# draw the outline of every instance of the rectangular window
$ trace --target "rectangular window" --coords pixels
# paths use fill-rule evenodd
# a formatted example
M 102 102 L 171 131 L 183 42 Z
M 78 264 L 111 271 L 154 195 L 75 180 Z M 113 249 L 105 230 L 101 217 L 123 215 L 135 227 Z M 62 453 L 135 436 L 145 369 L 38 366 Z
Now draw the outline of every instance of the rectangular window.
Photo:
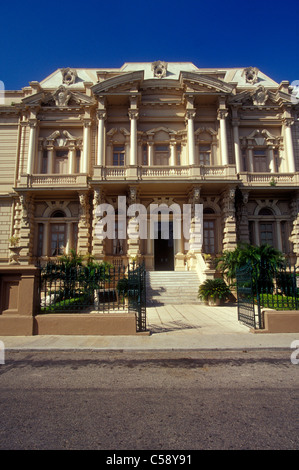
M 261 222 L 260 225 L 260 244 L 263 245 L 267 244 L 271 246 L 274 246 L 274 242 L 273 223 L 271 222 L 266 222 L 268 223 Z
M 59 256 L 63 254 L 66 246 L 66 224 L 51 224 L 51 256 Z
M 177 145 L 177 165 L 179 165 L 180 167 L 181 163 L 181 145 Z
M 80 169 L 81 155 L 81 151 L 82 150 L 78 149 L 77 148 L 76 153 L 75 169 L 75 173 L 80 173 Z
M 205 165 L 210 166 L 211 162 L 211 149 L 210 145 L 199 145 L 199 164 L 201 165 Z
M 68 172 L 68 150 L 58 150 L 56 151 L 55 166 L 55 173 L 60 174 L 67 174 Z
M 162 144 L 159 144 L 155 145 L 155 164 L 157 165 L 164 166 L 168 166 L 169 164 L 169 146 L 167 145 Z
M 37 256 L 39 257 L 43 255 L 43 240 L 44 228 L 44 224 L 40 223 L 38 225 L 38 232 L 37 249 Z
M 204 221 L 203 228 L 203 245 L 204 253 L 213 254 L 215 253 L 215 221 L 211 220 L 209 221 Z
M 113 166 L 124 166 L 125 158 L 125 151 L 124 146 L 115 146 L 113 149 Z
M 254 171 L 263 173 L 268 172 L 270 171 L 269 166 L 267 160 L 266 150 L 254 150 L 253 154 L 254 162 Z
M 47 172 L 48 153 L 47 150 L 45 150 L 43 151 L 42 160 L 41 173 L 44 174 L 48 173 Z
M 142 162 L 143 166 L 147 166 L 148 164 L 148 157 L 147 146 L 143 146 L 142 157 Z

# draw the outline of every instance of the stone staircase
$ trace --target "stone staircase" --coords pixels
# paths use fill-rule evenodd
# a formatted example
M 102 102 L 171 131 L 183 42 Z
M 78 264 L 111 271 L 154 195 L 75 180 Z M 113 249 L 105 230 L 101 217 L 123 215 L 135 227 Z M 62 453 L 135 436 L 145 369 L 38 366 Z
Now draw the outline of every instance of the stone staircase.
M 188 271 L 181 272 L 167 271 L 148 271 L 146 275 L 147 306 L 151 306 L 167 304 L 199 304 L 200 302 L 198 298 L 197 298 L 200 281 L 196 272 Z

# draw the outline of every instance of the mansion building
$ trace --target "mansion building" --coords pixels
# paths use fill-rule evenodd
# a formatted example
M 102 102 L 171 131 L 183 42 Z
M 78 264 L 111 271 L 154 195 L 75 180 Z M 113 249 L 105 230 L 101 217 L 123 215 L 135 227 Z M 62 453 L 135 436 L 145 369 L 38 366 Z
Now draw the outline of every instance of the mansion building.
M 9 241 L 12 236 L 19 238 L 21 264 L 43 263 L 55 256 L 75 250 L 83 255 L 89 253 L 98 261 L 108 261 L 116 265 L 126 265 L 130 259 L 143 259 L 147 270 L 197 271 L 200 276 L 209 268 L 206 255 L 216 256 L 226 250 L 233 250 L 240 241 L 257 245 L 268 243 L 285 253 L 293 264 L 299 262 L 299 129 L 298 108 L 288 81 L 277 83 L 255 67 L 210 69 L 198 68 L 191 63 L 158 61 L 151 63 L 126 63 L 120 68 L 96 69 L 58 69 L 40 82 L 33 81 L 21 90 L 5 92 L 4 102 L 0 105 L 0 264 L 9 263 Z M 174 215 L 169 211 L 169 239 L 163 239 L 163 227 L 158 219 L 156 226 L 157 238 L 125 237 L 119 236 L 134 215 L 125 212 L 119 215 L 118 196 L 125 196 L 127 207 L 135 203 L 149 208 L 151 204 L 178 205 L 183 210 L 184 205 L 203 204 L 203 244 L 201 250 L 193 246 L 194 224 L 190 226 L 189 238 L 183 231 L 180 240 L 173 237 Z M 111 205 L 122 222 L 116 217 L 115 239 L 97 237 L 97 227 L 101 217 L 96 208 L 103 203 Z

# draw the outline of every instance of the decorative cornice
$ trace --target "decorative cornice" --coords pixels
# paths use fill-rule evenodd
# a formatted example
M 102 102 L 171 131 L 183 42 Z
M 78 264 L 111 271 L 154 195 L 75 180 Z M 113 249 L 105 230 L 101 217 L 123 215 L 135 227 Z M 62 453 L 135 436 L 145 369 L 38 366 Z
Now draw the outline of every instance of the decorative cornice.
M 213 77 L 205 75 L 199 73 L 189 72 L 180 72 L 180 80 L 182 84 L 186 81 L 191 81 L 201 85 L 207 86 L 213 88 L 217 92 L 221 92 L 226 94 L 232 92 L 236 85 L 229 84 Z
M 110 91 L 126 84 L 132 84 L 137 82 L 137 84 L 141 84 L 143 80 L 144 76 L 144 71 L 136 71 L 134 72 L 110 78 L 99 83 L 93 86 L 91 89 L 94 95 L 98 95 L 104 93 L 106 93 Z

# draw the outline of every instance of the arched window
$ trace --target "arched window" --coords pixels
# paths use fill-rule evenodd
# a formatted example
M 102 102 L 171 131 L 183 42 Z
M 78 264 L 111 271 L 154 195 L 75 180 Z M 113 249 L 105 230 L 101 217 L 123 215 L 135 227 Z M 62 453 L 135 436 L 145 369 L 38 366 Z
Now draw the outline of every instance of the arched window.
M 65 213 L 64 212 L 60 210 L 55 210 L 57 211 L 54 211 L 51 217 L 56 218 L 61 217 L 65 217 Z
M 259 211 L 259 215 L 268 216 L 273 216 L 273 213 L 271 209 L 267 208 L 263 208 Z

